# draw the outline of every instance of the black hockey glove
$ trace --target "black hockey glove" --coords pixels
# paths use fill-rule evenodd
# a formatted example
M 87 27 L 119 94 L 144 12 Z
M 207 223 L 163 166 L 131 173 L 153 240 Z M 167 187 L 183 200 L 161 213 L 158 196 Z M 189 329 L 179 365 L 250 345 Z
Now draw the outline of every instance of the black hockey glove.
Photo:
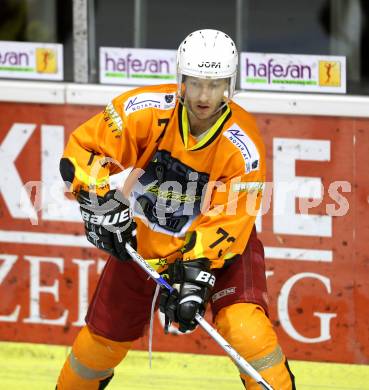
M 128 242 L 135 248 L 137 247 L 135 233 L 136 225 L 132 218 L 128 200 L 123 195 L 120 191 L 114 190 L 110 190 L 103 198 L 95 194 L 84 191 L 79 192 L 77 199 L 80 204 L 80 210 L 84 223 L 86 236 L 88 241 L 98 248 L 103 250 L 121 260 L 126 260 L 130 259 L 124 245 Z
M 188 330 L 193 330 L 198 325 L 195 320 L 196 312 L 203 316 L 212 289 L 215 283 L 215 276 L 210 272 L 209 261 L 206 259 L 197 259 L 199 260 L 187 261 L 177 260 L 168 266 L 169 281 L 175 290 L 171 293 L 166 289 L 161 291 L 160 302 L 160 311 L 165 314 L 165 330 L 167 333 L 170 322 L 175 322 L 179 323 L 179 330 L 184 333 Z

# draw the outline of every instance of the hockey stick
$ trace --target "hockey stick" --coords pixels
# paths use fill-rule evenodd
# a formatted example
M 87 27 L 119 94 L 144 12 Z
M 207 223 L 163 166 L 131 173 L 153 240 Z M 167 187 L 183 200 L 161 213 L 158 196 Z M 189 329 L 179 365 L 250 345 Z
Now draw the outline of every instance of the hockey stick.
M 242 373 L 246 374 L 253 378 L 264 390 L 274 390 L 252 366 L 235 351 L 229 344 L 201 315 L 197 313 L 195 319 L 200 326 L 209 334 L 234 362 Z M 171 292 L 175 289 L 156 271 L 145 261 L 145 259 L 128 243 L 124 246 L 134 262 L 140 266 L 155 282 L 161 286 L 166 288 Z

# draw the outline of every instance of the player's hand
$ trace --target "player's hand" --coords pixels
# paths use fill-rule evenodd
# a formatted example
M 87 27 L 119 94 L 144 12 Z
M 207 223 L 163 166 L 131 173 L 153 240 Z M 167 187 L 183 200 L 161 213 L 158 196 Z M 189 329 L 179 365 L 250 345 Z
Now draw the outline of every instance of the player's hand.
M 128 241 L 135 249 L 137 246 L 135 234 L 136 225 L 132 218 L 128 200 L 123 195 L 119 190 L 110 190 L 103 198 L 93 193 L 84 191 L 79 192 L 77 199 L 80 204 L 80 210 L 84 223 L 86 236 L 88 241 L 98 248 L 103 250 L 121 260 L 128 260 L 129 256 L 125 249 L 125 245 Z
M 171 293 L 166 289 L 161 291 L 160 302 L 160 311 L 165 314 L 166 332 L 171 321 L 179 323 L 179 329 L 182 333 L 196 328 L 197 324 L 195 317 L 197 313 L 203 316 L 212 289 L 215 283 L 215 277 L 210 271 L 209 262 L 206 258 L 197 260 L 187 261 L 178 260 L 174 263 L 170 264 L 168 268 L 169 280 L 175 290 Z

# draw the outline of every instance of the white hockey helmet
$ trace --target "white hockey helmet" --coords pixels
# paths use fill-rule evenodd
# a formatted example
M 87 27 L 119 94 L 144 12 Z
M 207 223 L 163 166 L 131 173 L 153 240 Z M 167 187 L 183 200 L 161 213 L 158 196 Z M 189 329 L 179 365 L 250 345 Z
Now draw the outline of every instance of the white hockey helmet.
M 210 79 L 230 78 L 227 99 L 231 99 L 234 93 L 237 75 L 238 57 L 237 49 L 232 39 L 226 34 L 220 31 L 211 29 L 204 29 L 195 31 L 187 36 L 180 45 L 177 52 L 177 79 L 179 96 L 182 97 L 183 92 L 182 89 L 183 76 L 189 76 Z

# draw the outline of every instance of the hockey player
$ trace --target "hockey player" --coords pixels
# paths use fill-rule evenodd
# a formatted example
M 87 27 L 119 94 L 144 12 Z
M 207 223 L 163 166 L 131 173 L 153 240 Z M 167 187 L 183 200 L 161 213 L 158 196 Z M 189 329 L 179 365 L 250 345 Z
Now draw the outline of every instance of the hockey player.
M 66 147 L 60 166 L 62 176 L 80 203 L 87 239 L 110 254 L 89 307 L 85 325 L 78 335 L 58 379 L 57 390 L 96 390 L 106 388 L 113 375 L 114 368 L 124 359 L 133 341 L 142 336 L 150 318 L 150 308 L 156 284 L 127 256 L 124 245 L 127 241 L 136 246 L 138 252 L 161 272 L 167 275 L 176 292 L 171 295 L 163 291 L 160 298 L 160 310 L 166 315 L 166 322 L 177 322 L 181 332 L 196 328 L 194 317 L 197 312 L 204 313 L 207 303 L 211 306 L 215 326 L 221 335 L 277 390 L 295 389 L 294 380 L 268 316 L 263 245 L 257 238 L 254 223 L 262 194 L 261 190 L 265 177 L 265 149 L 253 117 L 231 100 L 235 87 L 238 59 L 235 44 L 229 36 L 217 30 L 198 30 L 186 37 L 179 47 L 177 57 L 177 85 L 160 85 L 134 89 L 114 99 L 103 112 L 93 117 L 73 132 Z M 121 192 L 108 188 L 109 175 L 129 167 L 136 168 L 123 192 L 129 197 L 134 216 L 132 221 L 128 204 Z M 258 390 L 258 386 L 248 375 L 240 374 L 246 389 Z

